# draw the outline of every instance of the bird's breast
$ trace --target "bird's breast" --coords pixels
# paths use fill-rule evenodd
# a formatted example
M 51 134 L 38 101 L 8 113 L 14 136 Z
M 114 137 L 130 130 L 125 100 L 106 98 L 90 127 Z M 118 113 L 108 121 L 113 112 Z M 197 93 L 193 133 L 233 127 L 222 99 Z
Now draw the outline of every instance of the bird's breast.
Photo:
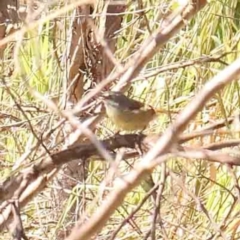
M 130 110 L 122 109 L 110 106 L 107 106 L 106 109 L 107 114 L 111 121 L 115 124 L 117 128 L 128 131 L 143 130 L 153 118 L 156 112 L 152 109 L 148 109 Z

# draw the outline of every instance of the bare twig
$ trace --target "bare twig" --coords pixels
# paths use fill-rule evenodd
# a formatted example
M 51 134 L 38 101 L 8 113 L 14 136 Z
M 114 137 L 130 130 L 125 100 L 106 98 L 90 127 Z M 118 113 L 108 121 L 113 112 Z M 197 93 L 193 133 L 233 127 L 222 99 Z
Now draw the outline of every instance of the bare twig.
M 188 3 L 177 10 L 178 14 L 169 19 L 169 26 L 162 28 L 160 28 L 154 33 L 143 43 L 141 47 L 132 59 L 127 63 L 125 67 L 114 74 L 112 74 L 105 79 L 100 83 L 75 106 L 74 112 L 78 112 L 91 98 L 95 96 L 108 84 L 114 81 L 120 77 L 120 79 L 117 85 L 113 90 L 119 90 L 124 88 L 128 82 L 129 82 L 139 73 L 141 69 L 144 65 L 158 50 L 161 46 L 165 43 L 178 31 L 184 26 L 186 20 L 190 19 L 195 13 L 205 6 L 206 2 L 205 0 L 194 1 L 192 5 Z
M 221 228 L 220 224 L 216 223 L 210 213 L 207 209 L 204 204 L 199 197 L 198 197 L 186 188 L 183 182 L 175 176 L 176 175 L 170 172 L 170 176 L 179 183 L 179 185 L 185 193 L 191 197 L 194 200 L 197 207 L 200 211 L 204 213 L 209 220 L 213 228 L 220 234 L 223 239 L 227 239 L 226 236 L 226 235 L 222 229 Z
M 166 159 L 156 158 L 157 156 L 166 154 L 173 144 L 178 141 L 178 137 L 188 124 L 204 106 L 211 97 L 213 95 L 227 84 L 234 80 L 240 73 L 240 58 L 233 63 L 233 64 L 226 68 L 219 74 L 209 81 L 184 110 L 179 114 L 178 118 L 174 124 L 168 128 L 161 138 L 157 142 L 153 148 L 149 151 L 141 162 L 126 176 L 116 183 L 114 189 L 105 202 L 95 213 L 90 220 L 79 228 L 78 226 L 74 228 L 72 233 L 68 239 L 89 239 L 95 232 L 99 231 L 114 211 L 122 202 L 126 194 L 132 189 L 139 184 L 140 181 L 158 164 L 166 160 Z
M 22 240 L 20 239 L 28 240 L 28 239 L 24 231 L 24 230 L 20 214 L 19 203 L 18 205 L 18 200 L 14 201 L 13 201 L 11 205 L 12 206 L 12 210 L 13 220 L 9 227 L 12 234 L 14 240 Z
M 167 173 L 166 170 L 166 165 L 164 162 L 162 165 L 161 177 L 157 194 L 155 210 L 154 211 L 152 224 L 151 231 L 151 239 L 154 240 L 156 239 L 155 233 L 156 227 L 157 218 L 160 213 L 161 201 L 161 199 L 165 185 Z
M 47 182 L 51 180 L 55 175 L 57 171 L 58 170 L 54 170 L 51 172 L 46 176 L 42 176 L 36 179 L 37 180 L 30 183 L 30 182 L 26 189 L 21 196 L 19 200 L 19 206 L 22 207 L 26 205 L 35 195 L 46 187 Z M 1 209 L 0 220 L 0 229 L 4 228 L 2 227 L 4 226 L 10 222 L 13 216 L 12 208 L 11 204 L 10 204 L 12 200 L 6 202 L 4 209 Z
M 157 185 L 154 186 L 145 196 L 142 200 L 137 206 L 129 215 L 130 216 L 127 216 L 112 234 L 110 238 L 108 239 L 110 240 L 114 240 L 118 233 L 127 222 L 137 213 L 148 199 L 152 196 L 153 192 L 155 192 L 159 187 L 158 183 Z
M 184 157 L 184 158 L 193 159 L 208 159 L 208 161 L 215 162 L 223 163 L 224 164 L 228 164 L 232 166 L 235 165 L 240 165 L 240 156 L 237 157 L 231 156 L 225 153 L 218 152 L 205 149 L 186 147 L 180 149 L 184 150 L 182 151 L 177 151 L 175 152 L 175 156 Z

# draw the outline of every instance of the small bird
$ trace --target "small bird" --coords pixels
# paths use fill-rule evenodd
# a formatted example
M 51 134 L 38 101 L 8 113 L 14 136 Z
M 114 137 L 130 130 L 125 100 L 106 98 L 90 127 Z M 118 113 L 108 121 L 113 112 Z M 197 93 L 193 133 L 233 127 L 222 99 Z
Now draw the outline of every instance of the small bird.
M 156 113 L 154 109 L 150 107 L 146 107 L 143 103 L 129 98 L 122 93 L 117 91 L 110 91 L 103 94 L 103 101 L 105 105 L 107 115 L 109 118 L 115 125 L 119 130 L 131 131 L 142 130 L 148 125 L 151 120 L 155 117 Z

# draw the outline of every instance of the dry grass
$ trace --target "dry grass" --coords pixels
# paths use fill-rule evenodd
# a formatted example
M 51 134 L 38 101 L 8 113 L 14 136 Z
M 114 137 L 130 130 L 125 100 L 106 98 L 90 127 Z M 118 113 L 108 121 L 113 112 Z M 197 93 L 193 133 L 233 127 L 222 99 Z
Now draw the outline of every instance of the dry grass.
M 1 151 L 1 178 L 5 179 L 10 173 L 13 166 L 23 154 L 36 145 L 43 134 L 54 126 L 59 117 L 47 108 L 46 104 L 33 94 L 33 89 L 50 99 L 59 99 L 59 108 L 62 108 L 61 101 L 66 90 L 66 69 L 59 67 L 59 58 L 64 53 L 67 40 L 70 11 L 61 15 L 56 24 L 53 19 L 42 21 L 34 28 L 26 32 L 19 44 L 9 44 L 0 67 L 2 80 L 0 90 L 1 101 L 0 105 Z M 154 57 L 148 62 L 131 86 L 128 92 L 130 96 L 158 108 L 182 110 L 209 79 L 239 57 L 240 19 L 240 3 L 236 0 L 212 1 L 190 21 L 186 22 L 186 26 L 156 53 Z M 155 228 L 156 239 L 238 239 L 240 235 L 239 228 L 238 182 L 239 173 L 237 168 L 230 169 L 224 165 L 203 160 L 172 158 L 154 170 L 153 177 L 155 183 L 159 185 L 161 203 L 159 213 L 160 219 Z M 65 220 L 72 204 L 78 200 L 77 196 L 83 196 L 83 202 L 78 203 L 80 216 L 84 221 L 102 204 L 104 198 L 112 187 L 112 181 L 108 179 L 112 170 L 110 162 L 94 161 L 89 164 L 88 176 L 84 183 L 75 178 L 76 184 L 72 189 L 64 189 L 70 195 L 62 209 L 52 209 L 51 203 L 52 199 L 50 192 L 56 186 L 51 183 L 46 190 L 27 205 L 22 211 L 22 217 L 26 233 L 30 239 L 54 239 L 59 228 L 64 229 L 67 225 Z M 177 1 L 171 4 L 167 1 L 144 1 L 145 14 L 138 14 L 140 0 L 128 5 L 122 24 L 122 30 L 119 35 L 116 56 L 121 63 L 125 63 L 137 50 L 141 44 L 159 26 L 159 21 L 155 21 L 159 13 L 163 18 L 163 6 L 167 6 L 165 11 L 171 11 L 177 7 Z M 217 120 L 238 114 L 240 105 L 239 82 L 235 80 L 212 98 L 209 105 L 205 107 L 189 125 L 185 132 L 191 132 Z M 140 208 L 122 228 L 115 239 L 146 239 L 152 223 L 155 206 L 150 196 Z M 98 235 L 97 239 L 110 239 L 116 229 L 143 200 L 146 193 L 140 185 L 127 195 L 123 203 L 111 217 L 107 224 Z M 199 146 L 229 139 L 239 139 L 235 126 L 226 127 L 231 133 L 194 139 L 188 144 Z M 162 132 L 176 118 L 175 114 L 165 115 L 161 114 L 145 132 L 150 133 Z M 116 131 L 108 120 L 104 119 L 98 126 L 97 135 L 102 139 Z M 44 143 L 51 153 L 61 148 L 56 130 Z M 119 162 L 116 175 L 127 174 L 137 159 Z M 29 154 L 28 158 L 22 163 L 21 168 L 28 162 L 36 161 L 44 152 L 43 146 L 39 146 Z M 171 68 L 160 73 L 161 68 L 179 62 L 184 63 L 191 59 L 200 59 L 187 67 Z M 202 62 L 201 57 L 215 57 L 224 56 L 217 61 Z M 238 155 L 239 147 L 223 151 Z M 56 13 L 61 6 L 56 5 L 47 14 Z M 57 212 L 62 214 L 56 222 L 52 217 Z M 166 177 L 162 179 L 166 167 Z M 24 122 L 19 127 L 18 122 Z M 10 89 L 12 96 L 6 89 Z

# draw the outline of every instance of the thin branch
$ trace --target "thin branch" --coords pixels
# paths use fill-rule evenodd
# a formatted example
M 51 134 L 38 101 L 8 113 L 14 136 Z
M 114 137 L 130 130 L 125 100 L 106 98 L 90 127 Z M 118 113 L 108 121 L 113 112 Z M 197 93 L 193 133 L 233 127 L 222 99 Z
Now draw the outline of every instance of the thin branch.
M 127 193 L 141 182 L 152 170 L 157 165 L 166 160 L 166 158 L 156 158 L 157 156 L 161 156 L 167 153 L 172 146 L 178 141 L 178 136 L 181 134 L 188 124 L 204 106 L 206 103 L 213 95 L 227 84 L 234 80 L 240 73 L 240 58 L 223 70 L 205 85 L 202 89 L 180 114 L 174 124 L 168 128 L 152 149 L 148 152 L 142 161 L 126 176 L 116 182 L 114 189 L 109 195 L 104 204 L 98 208 L 98 209 L 88 221 L 80 227 L 76 226 L 70 235 L 67 239 L 71 240 L 84 239 L 88 239 L 98 231 L 99 231 L 113 213 L 117 207 L 121 205 Z
M 127 216 L 112 234 L 110 238 L 108 239 L 110 240 L 114 240 L 119 232 L 122 228 L 129 220 L 133 218 L 133 217 L 141 208 L 144 204 L 152 195 L 159 187 L 158 183 L 157 185 L 154 186 L 145 196 L 142 200 L 137 206 L 129 215 L 130 216 Z
M 29 184 L 26 189 L 23 193 L 19 199 L 19 207 L 21 208 L 25 206 L 34 196 L 45 188 L 47 183 L 54 177 L 57 171 L 58 170 L 54 170 L 51 172 L 46 176 L 42 176 L 36 179 L 35 181 L 31 182 L 29 180 Z M 13 214 L 12 210 L 11 201 L 6 201 L 5 204 L 4 209 L 1 209 L 0 220 L 0 230 L 12 220 Z
M 202 9 L 206 4 L 206 0 L 194 0 L 192 4 L 186 4 L 179 9 L 177 9 L 168 21 L 168 25 L 160 28 L 154 33 L 143 43 L 141 47 L 131 60 L 128 62 L 122 70 L 120 69 L 115 73 L 110 75 L 100 83 L 76 105 L 74 109 L 74 113 L 79 112 L 81 108 L 101 91 L 107 85 L 113 81 L 120 78 L 117 85 L 113 90 L 120 90 L 124 88 L 127 83 L 131 81 L 134 77 L 138 75 L 143 66 L 147 63 L 147 61 L 153 57 L 161 46 L 164 44 L 181 29 L 184 25 L 186 20 L 190 19 L 194 14 Z
M 11 224 L 9 226 L 11 232 L 14 240 L 22 240 L 20 239 L 28 240 L 28 239 L 24 231 L 24 230 L 20 214 L 19 203 L 18 205 L 18 200 L 14 201 L 13 201 L 11 205 L 12 206 L 12 210 L 13 220 Z
M 161 202 L 161 198 L 163 194 L 164 189 L 166 181 L 167 174 L 166 169 L 166 163 L 163 163 L 162 166 L 161 177 L 159 185 L 159 188 L 157 193 L 156 204 L 154 212 L 152 224 L 151 231 L 151 239 L 154 240 L 156 239 L 155 233 L 157 220 L 158 216 L 159 215 L 160 215 Z

